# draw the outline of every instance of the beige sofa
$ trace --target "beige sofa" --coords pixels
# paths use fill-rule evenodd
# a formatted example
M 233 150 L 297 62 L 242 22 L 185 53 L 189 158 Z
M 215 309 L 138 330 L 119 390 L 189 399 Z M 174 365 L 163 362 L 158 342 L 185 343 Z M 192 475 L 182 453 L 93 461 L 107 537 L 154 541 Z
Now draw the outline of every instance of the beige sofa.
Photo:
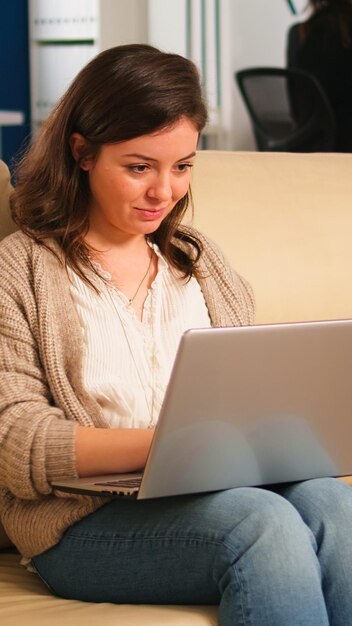
M 251 153 L 210 152 L 199 152 L 194 173 L 195 224 L 220 244 L 235 267 L 249 279 L 255 289 L 258 322 L 273 322 L 352 317 L 352 291 L 351 287 L 352 253 L 351 239 L 352 225 L 352 155 Z M 4 626 L 63 626 L 93 625 L 116 626 L 214 626 L 218 623 L 216 607 L 130 606 L 126 605 L 94 604 L 62 600 L 51 596 L 39 579 L 19 566 L 17 553 L 3 552 L 0 556 L 0 623 Z M 13 228 L 7 216 L 4 200 L 8 183 L 0 176 L 0 196 L 2 200 L 0 218 L 0 238 Z

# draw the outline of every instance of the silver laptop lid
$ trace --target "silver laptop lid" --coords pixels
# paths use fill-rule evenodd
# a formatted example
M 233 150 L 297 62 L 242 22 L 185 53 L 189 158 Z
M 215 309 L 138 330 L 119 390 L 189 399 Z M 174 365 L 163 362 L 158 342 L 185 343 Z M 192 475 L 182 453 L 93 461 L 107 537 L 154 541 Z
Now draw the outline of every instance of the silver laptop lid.
M 139 498 L 145 498 L 215 490 L 241 486 L 260 485 L 300 480 L 328 475 L 338 476 L 352 473 L 351 439 L 352 435 L 352 388 L 350 380 L 352 369 L 352 320 L 197 330 L 187 331 L 182 338 L 143 479 Z

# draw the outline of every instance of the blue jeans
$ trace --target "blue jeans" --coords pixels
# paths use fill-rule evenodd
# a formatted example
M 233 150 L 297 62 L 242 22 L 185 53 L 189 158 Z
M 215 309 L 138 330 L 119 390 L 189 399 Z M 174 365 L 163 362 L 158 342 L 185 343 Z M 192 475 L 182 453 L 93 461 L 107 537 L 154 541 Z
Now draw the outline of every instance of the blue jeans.
M 58 545 L 32 560 L 39 574 L 55 594 L 62 597 L 97 602 L 175 604 L 219 604 L 219 617 L 221 626 L 326 626 L 352 626 L 352 487 L 328 477 L 274 489 L 241 488 L 214 493 L 143 501 L 116 499 L 68 529 Z

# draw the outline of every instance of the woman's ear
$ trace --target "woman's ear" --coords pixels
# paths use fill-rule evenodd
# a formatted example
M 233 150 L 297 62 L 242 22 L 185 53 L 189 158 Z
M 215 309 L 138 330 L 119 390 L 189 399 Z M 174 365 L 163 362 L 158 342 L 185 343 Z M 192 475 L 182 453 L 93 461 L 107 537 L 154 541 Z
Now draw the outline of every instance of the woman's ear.
M 93 160 L 91 156 L 83 156 L 87 151 L 88 143 L 86 139 L 79 133 L 73 133 L 70 138 L 70 145 L 72 154 L 74 159 L 79 163 L 81 168 L 86 171 L 90 170 L 93 164 Z

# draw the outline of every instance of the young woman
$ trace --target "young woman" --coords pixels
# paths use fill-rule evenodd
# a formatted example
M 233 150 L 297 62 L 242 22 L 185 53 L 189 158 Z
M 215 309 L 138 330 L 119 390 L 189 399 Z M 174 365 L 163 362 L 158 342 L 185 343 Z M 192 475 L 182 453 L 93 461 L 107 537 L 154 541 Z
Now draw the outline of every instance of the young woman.
M 274 491 L 252 488 L 138 502 L 53 492 L 51 482 L 55 479 L 133 470 L 144 467 L 170 369 L 181 333 L 189 327 L 250 324 L 253 318 L 253 301 L 250 286 L 231 269 L 216 246 L 197 231 L 180 225 L 189 200 L 190 173 L 206 114 L 197 72 L 191 61 L 147 46 L 133 45 L 106 50 L 81 71 L 48 120 L 19 167 L 12 211 L 20 230 L 0 244 L 0 374 L 0 519 L 29 567 L 34 568 L 56 595 L 97 602 L 136 603 L 219 603 L 220 625 L 315 626 L 329 624 L 346 626 L 351 618 L 352 541 L 349 530 L 352 517 L 352 491 L 334 478 L 310 481 Z

